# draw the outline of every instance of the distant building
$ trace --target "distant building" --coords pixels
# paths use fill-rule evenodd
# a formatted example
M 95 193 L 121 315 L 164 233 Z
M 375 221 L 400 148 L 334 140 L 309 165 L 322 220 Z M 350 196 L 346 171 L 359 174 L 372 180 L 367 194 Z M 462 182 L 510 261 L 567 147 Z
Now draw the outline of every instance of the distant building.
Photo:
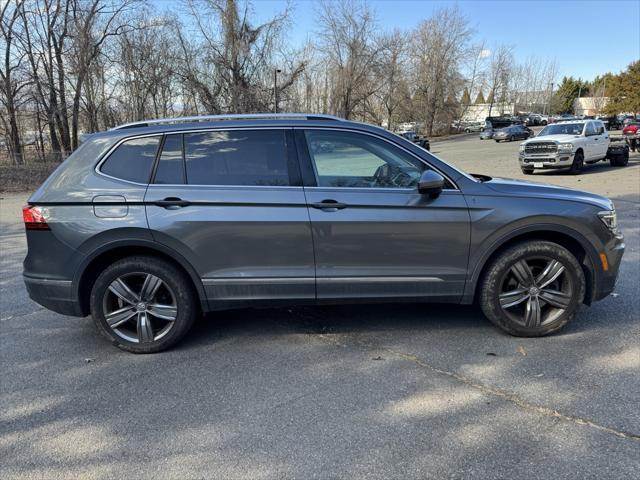
M 581 97 L 575 99 L 573 105 L 575 115 L 587 115 L 589 116 L 598 115 L 602 113 L 609 101 L 609 97 Z
M 492 108 L 490 103 L 482 103 L 469 105 L 466 110 L 461 121 L 472 122 L 484 121 L 486 117 L 490 116 L 489 111 L 491 108 L 491 116 L 513 115 L 523 113 L 546 113 L 548 109 L 549 91 L 542 90 L 540 91 L 533 91 L 515 92 L 509 95 L 509 101 L 505 102 L 494 102 Z

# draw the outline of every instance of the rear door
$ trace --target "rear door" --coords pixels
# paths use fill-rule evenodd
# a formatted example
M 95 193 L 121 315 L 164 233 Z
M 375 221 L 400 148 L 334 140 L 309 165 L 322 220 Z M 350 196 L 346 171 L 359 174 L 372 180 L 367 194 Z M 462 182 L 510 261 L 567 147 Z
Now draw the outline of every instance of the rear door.
M 590 161 L 598 158 L 600 147 L 598 141 L 596 130 L 593 122 L 590 121 L 585 124 L 584 131 L 584 135 L 586 140 L 585 145 L 585 160 Z
M 296 156 L 292 129 L 255 128 L 200 131 L 171 134 L 165 136 L 156 170 L 145 198 L 149 225 L 155 240 L 172 248 L 185 257 L 200 275 L 212 307 L 230 302 L 265 301 L 294 298 L 315 299 L 314 264 L 310 224 Z
M 412 154 L 380 137 L 362 132 L 326 129 L 296 130 L 305 181 L 305 189 L 312 226 L 315 251 L 318 299 L 367 298 L 438 298 L 442 300 L 458 300 L 463 291 L 467 265 L 470 228 L 469 212 L 462 194 L 451 182 L 438 198 L 432 199 L 418 193 L 416 186 L 421 173 L 428 166 Z
M 600 121 L 593 121 L 594 127 L 596 133 L 595 138 L 596 142 L 598 158 L 602 159 L 602 158 L 606 157 L 609 143 L 609 134 L 605 127 L 604 122 Z

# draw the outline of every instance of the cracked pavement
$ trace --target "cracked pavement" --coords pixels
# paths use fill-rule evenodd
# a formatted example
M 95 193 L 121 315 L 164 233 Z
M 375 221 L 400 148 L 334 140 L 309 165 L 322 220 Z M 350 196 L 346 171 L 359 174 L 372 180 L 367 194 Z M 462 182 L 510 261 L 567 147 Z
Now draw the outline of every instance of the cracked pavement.
M 557 335 L 536 339 L 511 338 L 492 327 L 475 307 L 440 305 L 364 305 L 221 312 L 203 319 L 177 348 L 158 355 L 136 356 L 117 350 L 101 338 L 89 319 L 66 317 L 46 311 L 28 299 L 20 276 L 25 244 L 19 210 L 27 195 L 0 195 L 0 277 L 0 477 L 4 479 L 61 478 L 319 478 L 636 478 L 640 469 L 640 223 L 640 155 L 624 170 L 597 165 L 578 177 L 544 173 L 533 178 L 606 194 L 615 200 L 627 247 L 615 295 L 582 310 L 576 319 Z M 521 178 L 515 160 L 517 145 L 478 141 L 475 135 L 433 144 L 432 150 L 468 170 Z

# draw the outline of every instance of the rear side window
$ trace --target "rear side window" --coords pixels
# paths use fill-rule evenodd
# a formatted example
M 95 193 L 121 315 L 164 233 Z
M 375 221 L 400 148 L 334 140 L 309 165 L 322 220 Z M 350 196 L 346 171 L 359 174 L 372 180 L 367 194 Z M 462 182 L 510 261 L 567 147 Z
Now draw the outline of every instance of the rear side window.
M 151 174 L 151 170 L 155 159 L 160 141 L 161 136 L 153 136 L 128 140 L 119 145 L 111 154 L 102 165 L 100 171 L 105 174 L 120 179 L 140 183 L 148 183 Z
M 591 136 L 597 134 L 596 129 L 594 126 L 593 122 L 588 122 L 586 125 L 585 134 L 584 132 L 585 136 Z
M 184 134 L 184 144 L 187 179 L 188 184 L 211 185 L 279 186 L 290 185 L 287 163 L 287 151 L 284 130 L 230 130 Z
M 163 146 L 155 176 L 154 184 L 185 184 L 182 148 L 182 134 L 175 134 L 166 136 Z

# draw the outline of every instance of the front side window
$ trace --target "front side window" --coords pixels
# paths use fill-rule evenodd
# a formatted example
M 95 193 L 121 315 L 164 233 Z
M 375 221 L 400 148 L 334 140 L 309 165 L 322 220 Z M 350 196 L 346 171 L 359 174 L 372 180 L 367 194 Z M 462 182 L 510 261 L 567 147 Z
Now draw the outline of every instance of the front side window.
M 392 188 L 415 188 L 426 165 L 402 150 L 380 139 L 368 135 L 351 132 L 345 132 L 318 130 L 306 130 L 305 134 L 310 154 L 315 170 L 319 186 L 324 187 Z
M 157 152 L 161 137 L 159 136 L 146 137 L 127 140 L 120 144 L 111 154 L 101 166 L 100 171 L 107 175 L 120 179 L 138 183 L 148 183 Z
M 201 132 L 184 134 L 184 150 L 186 166 L 187 183 L 199 185 L 283 186 L 290 185 L 288 167 L 285 131 L 276 129 L 266 130 L 236 130 Z

